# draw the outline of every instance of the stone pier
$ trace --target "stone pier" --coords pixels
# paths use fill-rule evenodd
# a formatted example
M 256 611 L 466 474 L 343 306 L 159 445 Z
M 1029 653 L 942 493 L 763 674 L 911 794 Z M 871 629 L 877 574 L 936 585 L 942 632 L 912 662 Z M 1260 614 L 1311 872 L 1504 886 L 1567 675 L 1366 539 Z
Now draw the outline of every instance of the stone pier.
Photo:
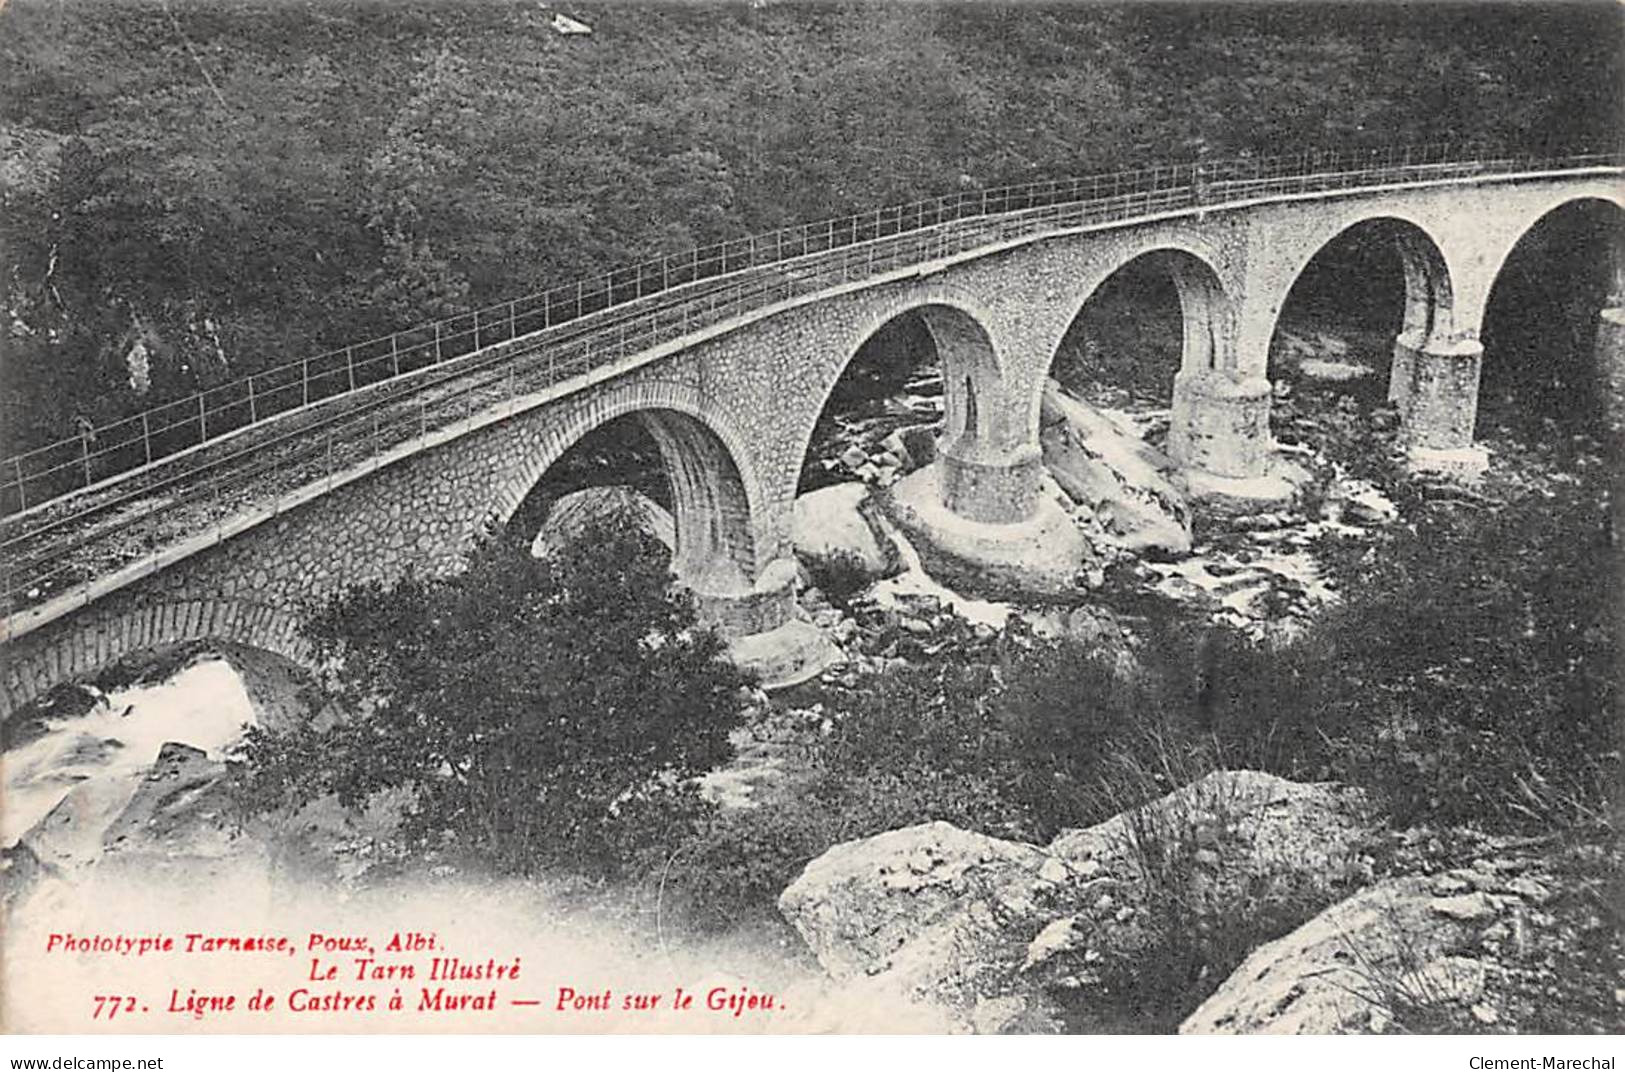
M 942 504 L 955 514 L 970 521 L 993 524 L 1011 524 L 1031 518 L 1037 509 L 1042 467 L 1041 451 L 1036 444 L 1025 444 L 1012 449 L 999 447 L 986 441 L 962 436 L 938 448 L 938 464 Z
M 1262 377 L 1237 378 L 1218 370 L 1185 371 L 1175 377 L 1172 413 L 1168 444 L 1169 456 L 1190 469 L 1225 478 L 1245 480 L 1265 476 L 1271 448 L 1269 421 L 1271 390 L 1268 380 Z
M 1403 335 L 1396 341 L 1389 396 L 1399 408 L 1403 441 L 1423 458 L 1455 452 L 1466 452 L 1472 449 L 1484 348 L 1476 338 L 1419 342 Z

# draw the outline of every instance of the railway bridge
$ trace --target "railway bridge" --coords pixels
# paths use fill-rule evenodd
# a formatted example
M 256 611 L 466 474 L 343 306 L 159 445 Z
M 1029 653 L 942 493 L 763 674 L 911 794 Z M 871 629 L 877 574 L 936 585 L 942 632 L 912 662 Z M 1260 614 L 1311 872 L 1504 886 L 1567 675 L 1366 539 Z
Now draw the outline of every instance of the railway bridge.
M 613 418 L 636 416 L 664 458 L 677 529 L 674 571 L 730 636 L 743 641 L 784 628 L 793 616 L 791 518 L 800 473 L 815 424 L 841 373 L 867 338 L 906 312 L 922 318 L 943 364 L 946 412 L 933 465 L 941 506 L 986 542 L 1018 537 L 1039 506 L 1039 400 L 1058 347 L 1086 300 L 1113 273 L 1133 262 L 1171 276 L 1183 313 L 1182 360 L 1173 386 L 1169 454 L 1213 487 L 1243 486 L 1264 474 L 1271 451 L 1268 346 L 1290 289 L 1316 253 L 1354 228 L 1383 227 L 1404 266 L 1405 312 L 1395 338 L 1391 391 L 1407 442 L 1422 460 L 1448 460 L 1472 448 L 1483 349 L 1479 337 L 1491 289 L 1515 244 L 1552 213 L 1582 201 L 1625 211 L 1618 154 L 1538 158 L 1412 150 L 1334 153 L 1167 167 L 954 195 L 751 237 L 668 257 L 278 367 L 7 460 L 0 475 L 0 545 L 6 572 L 0 716 L 131 653 L 197 638 L 242 642 L 301 659 L 301 610 L 351 583 L 455 570 L 479 535 L 505 525 L 568 447 Z M 1625 325 L 1619 268 L 1598 337 L 1617 367 Z

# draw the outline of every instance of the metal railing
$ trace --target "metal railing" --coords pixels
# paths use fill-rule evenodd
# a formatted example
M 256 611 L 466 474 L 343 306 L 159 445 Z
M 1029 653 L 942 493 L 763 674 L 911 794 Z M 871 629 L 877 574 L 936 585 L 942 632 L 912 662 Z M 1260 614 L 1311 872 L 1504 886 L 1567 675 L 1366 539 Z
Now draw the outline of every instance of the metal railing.
M 286 364 L 8 459 L 0 467 L 0 557 L 5 563 L 6 616 L 143 558 L 258 504 L 274 509 L 287 493 L 492 406 L 549 388 L 755 309 L 888 272 L 1047 232 L 1278 198 L 1370 187 L 1620 167 L 1620 152 L 1554 156 L 1465 154 L 1450 145 L 1401 149 L 1311 152 L 1290 156 L 1176 165 L 961 193 L 731 241 L 655 260 Z

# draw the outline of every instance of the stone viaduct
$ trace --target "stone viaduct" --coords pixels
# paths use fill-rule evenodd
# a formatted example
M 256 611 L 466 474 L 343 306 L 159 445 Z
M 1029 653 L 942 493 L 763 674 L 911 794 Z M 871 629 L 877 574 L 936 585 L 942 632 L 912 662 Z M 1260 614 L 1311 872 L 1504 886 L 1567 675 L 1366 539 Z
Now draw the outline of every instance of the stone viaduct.
M 1625 208 L 1618 167 L 1413 182 L 1231 202 L 1001 241 L 756 308 L 568 384 L 477 413 L 203 536 L 177 542 L 150 561 L 103 578 L 7 621 L 0 716 L 133 651 L 210 636 L 303 657 L 296 624 L 305 606 L 351 583 L 456 569 L 478 534 L 506 523 L 553 462 L 581 437 L 611 419 L 632 414 L 644 421 L 662 453 L 673 489 L 678 545 L 674 568 L 733 637 L 770 632 L 791 618 L 794 568 L 790 527 L 799 474 L 815 423 L 843 370 L 865 340 L 894 317 L 917 310 L 929 330 L 943 365 L 947 412 L 936 461 L 943 505 L 989 539 L 1016 532 L 1035 511 L 1041 473 L 1038 436 L 1041 390 L 1062 338 L 1090 296 L 1114 271 L 1143 258 L 1172 275 L 1184 311 L 1183 360 L 1175 381 L 1169 449 L 1178 462 L 1220 484 L 1258 477 L 1269 455 L 1269 344 L 1288 292 L 1315 253 L 1350 229 L 1382 222 L 1398 243 L 1407 296 L 1390 389 L 1410 445 L 1423 454 L 1459 452 L 1472 446 L 1482 349 L 1478 337 L 1492 286 L 1514 245 L 1549 213 L 1581 200 Z M 1616 284 L 1604 317 L 1617 325 L 1625 298 Z

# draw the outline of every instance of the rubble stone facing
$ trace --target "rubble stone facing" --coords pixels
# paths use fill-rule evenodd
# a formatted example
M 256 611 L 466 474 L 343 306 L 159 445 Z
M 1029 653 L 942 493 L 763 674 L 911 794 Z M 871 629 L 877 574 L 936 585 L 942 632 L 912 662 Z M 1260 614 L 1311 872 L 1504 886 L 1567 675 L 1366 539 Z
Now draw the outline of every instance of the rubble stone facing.
M 1291 285 L 1316 251 L 1348 227 L 1371 218 L 1408 220 L 1437 248 L 1413 259 L 1448 275 L 1448 286 L 1411 271 L 1409 322 L 1429 324 L 1423 354 L 1471 350 L 1494 276 L 1517 240 L 1549 210 L 1587 196 L 1625 204 L 1615 175 L 1595 175 L 1306 198 L 1057 235 L 962 259 L 927 262 L 905 277 L 854 284 L 751 315 L 568 396 L 512 408 L 513 415 L 417 452 L 90 601 L 84 607 L 4 644 L 0 718 L 62 681 L 89 673 L 125 654 L 175 640 L 214 636 L 301 657 L 293 625 L 306 606 L 355 581 L 392 581 L 409 568 L 434 575 L 457 568 L 480 531 L 505 522 L 551 463 L 582 435 L 613 417 L 644 412 L 672 413 L 668 469 L 688 471 L 678 511 L 679 562 L 692 567 L 725 556 L 739 566 L 744 595 L 758 590 L 764 573 L 792 554 L 791 527 L 798 479 L 815 423 L 839 376 L 864 340 L 892 317 L 920 309 L 942 355 L 947 411 L 943 442 L 951 449 L 944 505 L 971 521 L 1019 522 L 1037 504 L 1039 416 L 1044 383 L 1062 338 L 1091 293 L 1115 271 L 1141 255 L 1159 253 L 1177 260 L 1186 306 L 1186 354 L 1176 443 L 1188 444 L 1181 460 L 1231 476 L 1258 475 L 1268 450 L 1268 396 L 1251 389 L 1266 378 L 1268 343 Z M 1475 376 L 1430 372 L 1405 411 L 1426 425 L 1418 441 L 1471 435 Z M 775 614 L 750 610 L 744 623 L 772 627 Z M 783 598 L 763 598 L 763 607 L 788 608 Z

